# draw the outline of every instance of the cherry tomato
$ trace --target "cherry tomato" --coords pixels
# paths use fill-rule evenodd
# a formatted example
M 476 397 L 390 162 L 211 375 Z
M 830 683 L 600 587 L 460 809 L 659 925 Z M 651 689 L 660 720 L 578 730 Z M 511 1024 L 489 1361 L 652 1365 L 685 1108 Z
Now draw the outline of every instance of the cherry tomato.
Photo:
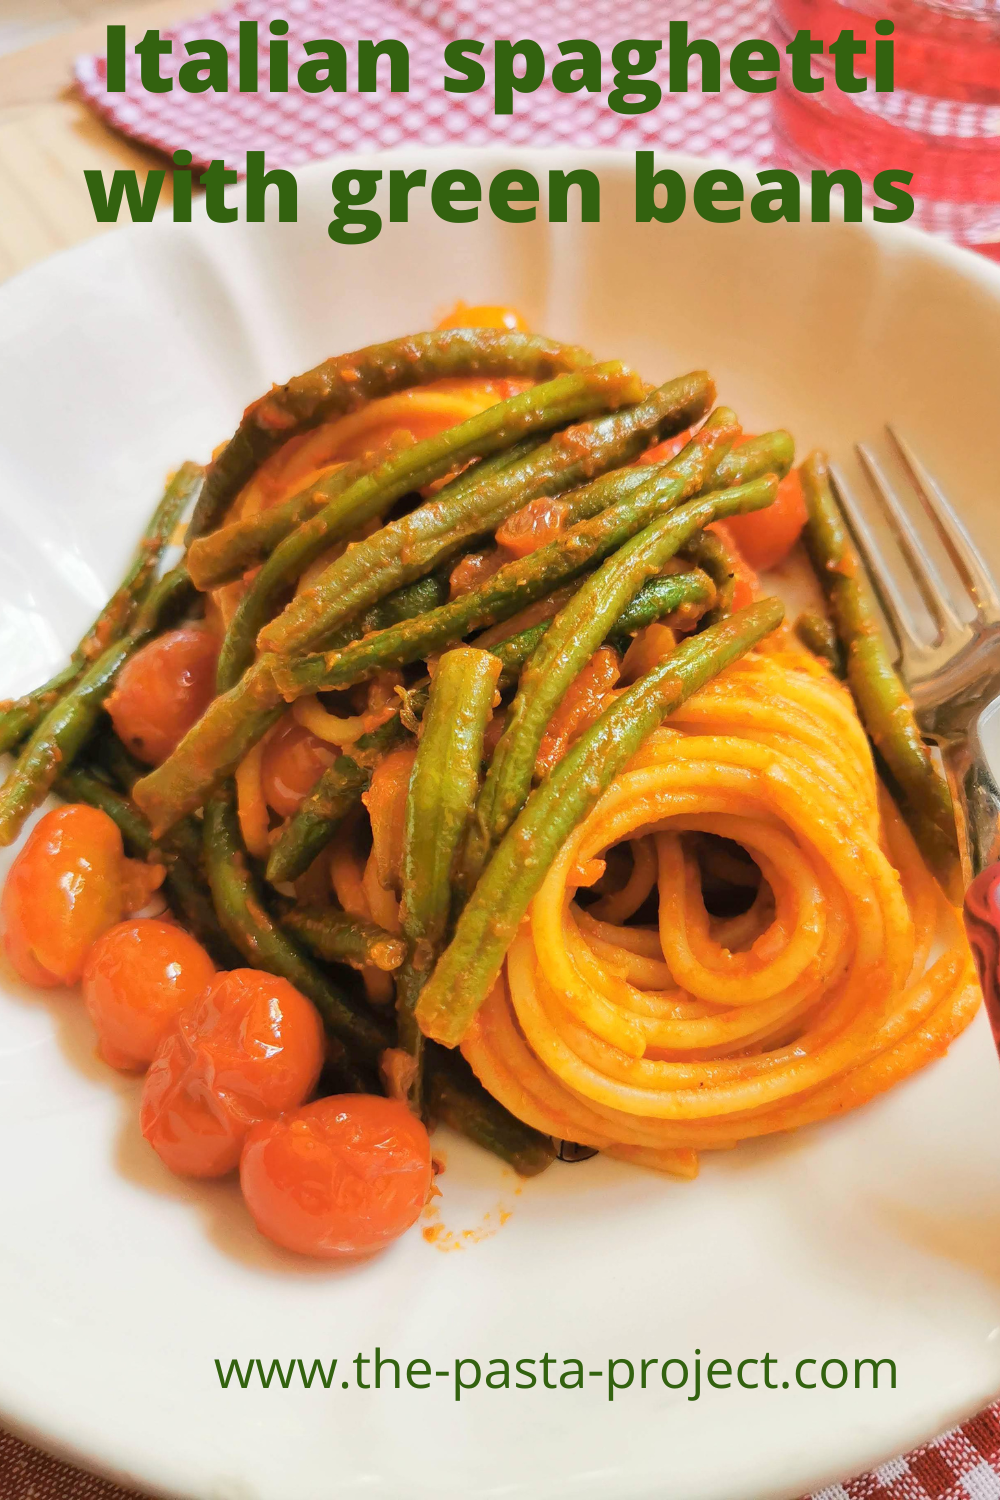
M 775 500 L 770 506 L 760 511 L 730 518 L 726 523 L 746 563 L 758 572 L 774 568 L 786 557 L 799 538 L 807 519 L 807 512 L 798 471 L 794 469 L 780 482 Z
M 121 920 L 125 910 L 124 874 L 127 869 L 120 831 L 106 813 L 82 804 L 70 804 L 50 811 L 39 820 L 9 871 L 0 907 L 5 952 L 20 975 L 31 983 L 46 987 L 75 984 L 80 978 L 90 946 L 108 928 Z
M 103 933 L 91 947 L 83 972 L 83 997 L 97 1032 L 101 1056 L 113 1067 L 140 1072 L 148 1066 L 164 1036 L 179 1013 L 202 995 L 215 974 L 215 965 L 196 939 L 175 924 L 153 919 L 136 919 L 115 925 Z
M 265 801 L 281 817 L 288 817 L 295 813 L 303 799 L 315 784 L 321 774 L 341 753 L 337 746 L 324 742 L 289 716 L 278 727 L 264 749 L 261 768 L 262 788 Z
M 259 1230 L 282 1247 L 307 1255 L 331 1259 L 367 1255 L 385 1246 L 415 1222 L 428 1195 L 432 1180 L 430 1144 L 426 1128 L 401 1102 L 366 1094 L 325 1097 L 272 1121 L 256 1126 L 247 1136 L 240 1163 L 241 1188 Z
M 535 768 L 536 776 L 546 775 L 563 756 L 572 741 L 600 716 L 607 696 L 619 679 L 621 664 L 617 651 L 609 647 L 600 647 L 572 681 L 550 720 L 539 746 Z
M 487 551 L 467 553 L 451 571 L 449 581 L 449 600 L 453 600 L 480 587 L 510 559 L 510 555 L 502 546 Z
M 145 1080 L 140 1113 L 141 1131 L 171 1171 L 183 1176 L 210 1177 L 225 1174 L 238 1164 L 244 1138 L 252 1125 L 299 1105 L 314 1088 L 325 1055 L 322 1028 L 315 1007 L 286 980 L 257 970 L 243 969 L 218 974 L 198 1001 L 180 1013 L 158 1047 Z
M 514 308 L 502 305 L 478 304 L 469 306 L 460 300 L 455 306 L 436 326 L 440 329 L 459 327 L 486 327 L 504 329 L 512 331 L 528 331 L 528 325 L 521 315 Z
M 219 643 L 216 633 L 202 626 L 189 625 L 165 633 L 145 645 L 123 666 L 106 706 L 118 735 L 138 759 L 155 766 L 165 760 L 209 704 L 214 695 Z
M 499 545 L 514 557 L 522 557 L 558 538 L 565 526 L 570 507 L 565 501 L 545 496 L 540 496 L 509 516 L 496 532 L 496 539 Z

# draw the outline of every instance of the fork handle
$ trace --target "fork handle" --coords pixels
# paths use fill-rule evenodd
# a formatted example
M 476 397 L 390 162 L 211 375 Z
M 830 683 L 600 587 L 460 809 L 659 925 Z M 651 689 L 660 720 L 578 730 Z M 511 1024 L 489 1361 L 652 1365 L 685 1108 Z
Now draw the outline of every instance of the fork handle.
M 964 896 L 964 916 L 966 929 L 998 1050 L 1000 1050 L 1000 856 L 1000 788 L 987 757 L 984 738 L 1000 714 L 1000 699 L 975 716 L 964 739 L 942 747 L 945 762 L 954 795 L 967 874 L 973 877 Z

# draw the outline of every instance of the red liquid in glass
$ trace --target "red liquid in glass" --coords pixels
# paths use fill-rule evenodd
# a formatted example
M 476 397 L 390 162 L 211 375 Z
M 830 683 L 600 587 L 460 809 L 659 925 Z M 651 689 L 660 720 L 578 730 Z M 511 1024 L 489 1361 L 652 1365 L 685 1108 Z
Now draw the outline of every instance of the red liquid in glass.
M 867 41 L 867 53 L 855 59 L 855 72 L 872 76 L 874 69 L 875 20 L 886 19 L 894 22 L 895 88 L 922 95 L 969 103 L 1000 104 L 1000 9 L 944 7 L 907 0 L 883 0 L 866 10 L 832 0 L 780 0 L 778 12 L 791 33 L 806 28 L 829 45 L 845 27 L 853 30 L 857 38 Z
M 1000 138 L 993 144 L 982 139 L 927 135 L 871 114 L 842 96 L 805 95 L 783 86 L 775 98 L 776 122 L 781 132 L 808 158 L 822 167 L 851 169 L 870 184 L 876 173 L 888 169 L 913 172 L 909 192 L 931 201 L 964 204 L 1000 203 Z

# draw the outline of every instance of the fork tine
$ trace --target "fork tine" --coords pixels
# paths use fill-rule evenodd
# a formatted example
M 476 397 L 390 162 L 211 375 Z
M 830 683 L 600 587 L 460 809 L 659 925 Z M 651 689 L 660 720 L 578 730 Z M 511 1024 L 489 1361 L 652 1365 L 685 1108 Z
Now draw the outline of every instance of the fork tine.
M 893 633 L 898 653 L 904 643 L 913 639 L 912 614 L 908 603 L 896 583 L 894 574 L 886 565 L 868 530 L 863 514 L 840 469 L 831 462 L 829 469 L 832 486 L 857 550 L 860 554 L 884 615 Z
M 940 644 L 947 633 L 955 634 L 962 633 L 966 627 L 949 602 L 948 588 L 904 506 L 900 503 L 879 462 L 867 445 L 858 443 L 856 451 L 883 512 L 907 561 L 928 613 L 937 626 L 938 634 L 934 644 Z
M 1000 596 L 996 582 L 984 562 L 964 524 L 933 478 L 914 453 L 910 445 L 887 423 L 886 430 L 910 475 L 926 512 L 960 577 L 966 585 L 976 604 L 979 618 L 984 623 L 993 623 L 1000 619 Z

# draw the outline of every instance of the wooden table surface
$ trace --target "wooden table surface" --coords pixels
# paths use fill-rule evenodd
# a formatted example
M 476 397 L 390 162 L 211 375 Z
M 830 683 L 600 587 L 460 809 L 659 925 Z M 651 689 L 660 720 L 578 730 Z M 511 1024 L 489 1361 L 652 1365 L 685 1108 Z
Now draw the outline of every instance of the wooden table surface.
M 149 167 L 169 165 L 154 152 L 133 143 L 104 124 L 75 94 L 72 78 L 73 59 L 81 53 L 104 52 L 107 23 L 125 23 L 129 40 L 138 40 L 149 26 L 165 27 L 213 9 L 212 0 L 151 0 L 125 6 L 102 0 L 78 0 L 73 13 L 88 15 L 84 23 L 28 48 L 0 57 L 0 281 L 53 253 L 111 228 L 95 221 L 83 173 L 85 168 L 136 168 L 142 182 Z M 160 202 L 169 200 L 169 170 Z

